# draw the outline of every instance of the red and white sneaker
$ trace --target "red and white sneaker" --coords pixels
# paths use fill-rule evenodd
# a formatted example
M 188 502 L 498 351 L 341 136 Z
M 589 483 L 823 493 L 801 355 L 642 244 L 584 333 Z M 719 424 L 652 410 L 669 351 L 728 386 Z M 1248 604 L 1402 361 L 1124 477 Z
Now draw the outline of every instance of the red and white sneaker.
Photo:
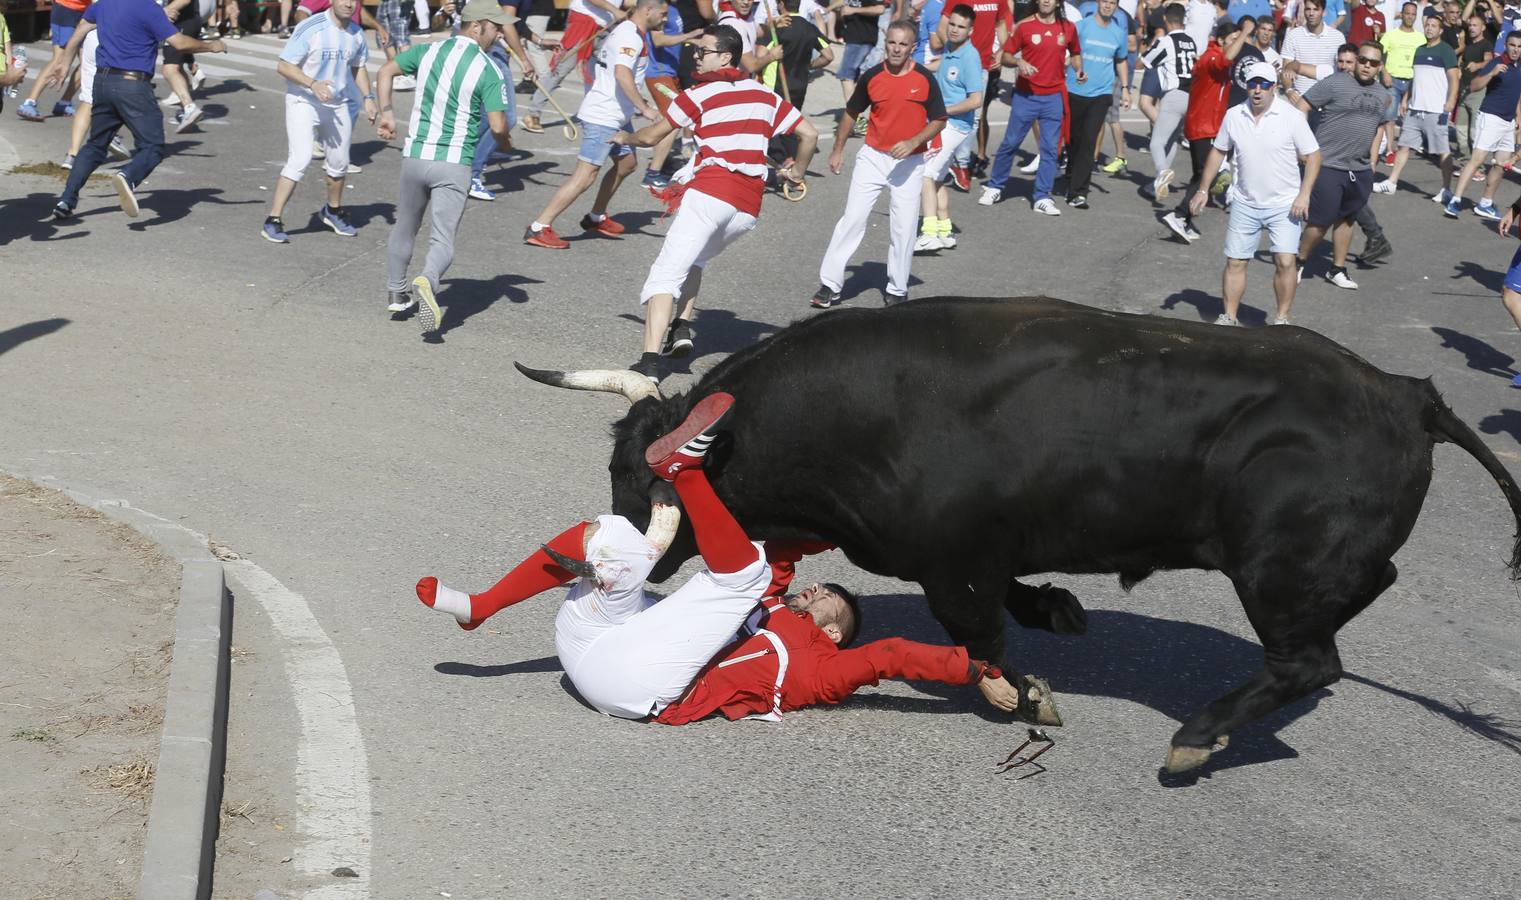
M 525 231 L 524 244 L 550 249 L 568 249 L 570 244 L 559 236 L 550 226 L 536 231 L 531 226 Z
M 609 216 L 605 216 L 599 221 L 594 221 L 589 213 L 580 220 L 580 227 L 586 232 L 592 232 L 611 237 L 621 237 L 625 232 L 625 227 L 614 220 Z
M 968 167 L 953 164 L 950 168 L 953 183 L 957 189 L 963 192 L 969 192 L 971 185 L 971 173 Z
M 725 392 L 716 392 L 701 399 L 677 428 L 652 443 L 646 450 L 645 459 L 654 474 L 666 481 L 673 481 L 679 472 L 688 468 L 701 466 L 706 453 L 715 437 L 715 431 L 728 414 L 735 401 L 732 395 Z

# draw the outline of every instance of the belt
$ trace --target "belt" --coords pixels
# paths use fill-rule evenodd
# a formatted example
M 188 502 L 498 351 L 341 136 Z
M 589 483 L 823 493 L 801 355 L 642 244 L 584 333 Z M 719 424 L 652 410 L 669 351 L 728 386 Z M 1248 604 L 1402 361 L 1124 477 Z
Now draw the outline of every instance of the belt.
M 100 69 L 105 73 L 119 75 L 129 80 L 152 81 L 152 73 L 135 70 L 130 70 L 107 66 Z

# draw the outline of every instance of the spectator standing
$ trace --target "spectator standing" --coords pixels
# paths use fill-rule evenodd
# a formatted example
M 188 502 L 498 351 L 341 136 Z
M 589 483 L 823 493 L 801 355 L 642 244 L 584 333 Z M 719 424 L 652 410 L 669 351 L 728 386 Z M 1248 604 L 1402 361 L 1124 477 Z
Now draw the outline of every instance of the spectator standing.
M 1283 85 L 1302 94 L 1317 82 L 1316 77 L 1290 73 L 1287 63 L 1298 62 L 1313 66 L 1332 66 L 1344 39 L 1342 34 L 1326 24 L 1324 0 L 1304 0 L 1301 4 L 1305 25 L 1290 28 L 1284 38 L 1282 56 L 1284 62 Z
M 1206 190 L 1208 186 L 1202 183 L 1212 145 L 1228 107 L 1232 83 L 1231 72 L 1234 62 L 1250 40 L 1256 24 L 1250 17 L 1244 17 L 1233 25 L 1227 21 L 1216 27 L 1220 39 L 1212 35 L 1207 48 L 1195 66 L 1183 134 L 1190 143 L 1191 178 L 1181 195 L 1177 209 L 1163 216 L 1163 223 L 1177 236 L 1190 243 L 1202 236 L 1195 226 L 1191 204 L 1195 193 Z
M 510 19 L 496 0 L 469 0 L 461 9 L 462 30 L 446 40 L 407 48 L 383 65 L 378 75 L 380 114 L 377 130 L 382 139 L 391 140 L 396 132 L 392 102 L 394 78 L 406 74 L 418 85 L 404 145 L 395 219 L 388 241 L 388 310 L 396 317 L 404 316 L 416 305 L 423 332 L 436 331 L 443 317 L 435 298 L 442 278 L 452 262 L 456 234 L 464 214 L 474 158 L 479 153 L 480 123 L 485 121 L 499 149 L 511 149 L 506 102 L 511 82 L 484 52 L 496 44 Z M 407 274 L 424 211 L 431 208 L 431 226 L 428 250 L 421 273 L 411 280 L 412 294 L 407 293 Z
M 1427 44 L 1416 52 L 1413 64 L 1413 80 L 1406 99 L 1396 161 L 1388 179 L 1373 186 L 1376 192 L 1393 194 L 1412 150 L 1424 147 L 1427 156 L 1436 156 L 1443 180 L 1442 189 L 1431 198 L 1442 205 L 1451 199 L 1452 161 L 1448 125 L 1456 111 L 1459 75 L 1456 53 L 1442 39 L 1442 19 L 1429 15 L 1423 22 Z
M 1117 83 L 1121 85 L 1121 102 L 1128 103 L 1130 99 L 1127 33 L 1116 16 L 1118 0 L 1098 0 L 1095 11 L 1078 22 L 1075 29 L 1083 61 L 1081 70 L 1068 69 L 1067 78 L 1071 122 L 1067 161 L 1067 204 L 1075 208 L 1085 209 L 1089 207 L 1088 195 L 1095 158 L 1095 151 L 1110 109 L 1113 105 Z
M 879 28 L 878 21 L 886 10 L 885 3 L 869 0 L 844 0 L 844 4 L 838 11 L 839 17 L 838 34 L 844 40 L 837 76 L 841 83 L 842 93 L 848 105 L 854 95 L 856 82 L 860 79 L 868 57 L 876 46 Z
M 888 283 L 883 294 L 884 305 L 906 299 L 920 207 L 926 144 L 946 126 L 947 113 L 934 74 L 910 59 L 916 35 L 911 23 L 899 22 L 889 26 L 884 61 L 863 73 L 839 123 L 828 162 L 831 172 L 841 173 L 845 146 L 861 113 L 872 110 L 864 143 L 856 156 L 846 206 L 833 231 L 819 271 L 821 286 L 809 303 L 816 308 L 827 308 L 840 302 L 846 264 L 865 236 L 868 217 L 880 193 L 887 188 L 890 199 L 890 246 L 887 264 Z
M 558 80 L 552 85 L 547 82 L 554 79 L 555 71 L 551 64 L 553 51 L 561 45 L 546 37 L 549 21 L 556 11 L 554 0 L 526 0 L 517 7 L 528 14 L 522 20 L 529 37 L 523 44 L 525 67 L 523 77 L 545 79 L 545 85 L 550 91 L 559 84 Z M 522 128 L 533 133 L 542 133 L 539 116 L 546 99 L 536 88 L 530 99 L 530 112 L 523 116 L 520 123 Z M 559 78 L 563 77 L 569 67 L 562 67 Z M 507 26 L 516 33 L 516 22 Z
M 958 4 L 951 9 L 946 41 L 934 64 L 935 77 L 947 115 L 947 125 L 929 145 L 930 153 L 925 166 L 921 203 L 923 215 L 920 236 L 914 248 L 917 253 L 954 248 L 957 244 L 949 207 L 949 190 L 943 182 L 960 148 L 970 137 L 982 104 L 984 73 L 977 50 L 968 41 L 976 14 L 968 4 Z
M 970 178 L 986 176 L 989 161 L 987 147 L 989 136 L 988 112 L 1000 89 L 1002 68 L 999 50 L 1006 42 L 1014 26 L 1011 3 L 1007 0 L 973 0 L 971 4 L 975 17 L 969 42 L 977 49 L 984 72 L 983 102 L 977 126 L 975 153 L 971 152 L 970 142 L 962 143 L 963 153 L 956 158 L 967 161 L 966 180 L 958 173 L 953 172 L 959 185 L 966 189 L 970 188 Z M 937 30 L 938 44 L 943 46 L 947 38 L 948 12 L 943 12 Z
M 1476 74 L 1470 86 L 1474 90 L 1487 88 L 1475 121 L 1473 153 L 1455 182 L 1453 194 L 1443 211 L 1448 218 L 1457 218 L 1461 212 L 1463 194 L 1472 178 L 1492 153 L 1496 164 L 1490 168 L 1482 197 L 1473 212 L 1481 218 L 1497 220 L 1501 215 L 1492 202 L 1504 173 L 1503 169 L 1515 151 L 1515 120 L 1517 105 L 1521 98 L 1521 32 L 1514 31 L 1505 37 L 1503 54 L 1495 57 Z
M 112 140 L 123 125 L 133 133 L 135 146 L 131 161 L 110 176 L 124 212 L 135 218 L 140 211 L 134 189 L 149 176 L 165 154 L 163 119 L 151 85 L 159 44 L 166 40 L 179 49 L 195 52 L 226 52 L 221 40 L 206 42 L 179 33 L 154 0 L 102 0 L 85 10 L 82 18 L 47 78 L 53 85 L 61 82 L 86 36 L 98 29 L 97 72 L 94 84 L 90 136 L 79 152 L 62 194 L 52 210 L 54 220 L 70 219 L 78 202 L 79 192 L 91 174 L 106 160 Z
M 1320 169 L 1320 149 L 1303 113 L 1286 101 L 1276 100 L 1277 74 L 1266 62 L 1258 62 L 1247 72 L 1248 102 L 1228 110 L 1213 144 L 1201 183 L 1207 183 L 1219 170 L 1227 153 L 1234 153 L 1235 170 L 1225 250 L 1226 262 L 1221 280 L 1225 310 L 1216 321 L 1222 325 L 1239 325 L 1238 310 L 1246 289 L 1247 262 L 1255 256 L 1262 233 L 1268 233 L 1275 266 L 1274 287 L 1277 308 L 1274 324 L 1288 324 L 1297 284 L 1295 263 L 1302 223 L 1308 211 L 1311 189 Z M 1204 192 L 1196 191 L 1189 207 L 1196 216 L 1205 204 Z M 1298 164 L 1304 158 L 1303 179 Z
M 1494 57 L 1495 44 L 1488 36 L 1486 19 L 1476 12 L 1466 20 L 1466 37 L 1460 60 L 1459 97 L 1458 115 L 1454 119 L 1457 149 L 1460 155 L 1466 157 L 1472 154 L 1476 115 L 1481 98 L 1471 89 L 1474 76 Z
M 798 0 L 786 0 L 789 11 L 776 25 L 776 36 L 783 53 L 779 66 L 772 70 L 778 80 L 785 79 L 784 85 L 769 81 L 768 86 L 784 95 L 796 109 L 803 110 L 812 72 L 824 69 L 835 57 L 827 39 L 814 23 L 797 12 Z M 772 158 L 780 167 L 785 168 L 799 155 L 799 137 L 795 130 L 780 134 L 771 142 Z
M 1270 14 L 1257 20 L 1252 39 L 1255 45 L 1263 55 L 1265 61 L 1274 66 L 1275 70 L 1282 72 L 1282 56 L 1276 48 L 1277 27 L 1273 18 Z
M 1366 205 L 1373 188 L 1372 152 L 1388 101 L 1388 91 L 1378 80 L 1384 57 L 1381 46 L 1370 41 L 1359 48 L 1353 73 L 1336 73 L 1318 81 L 1302 95 L 1292 89 L 1287 96 L 1303 114 L 1317 113 L 1314 133 L 1321 150 L 1321 164 L 1313 185 L 1307 222 L 1299 248 L 1298 275 L 1302 275 L 1305 262 L 1329 229 L 1332 235 L 1333 265 L 1325 277 L 1338 288 L 1356 290 L 1359 286 L 1347 275 L 1346 264 L 1356 214 Z
M 1392 88 L 1391 104 L 1386 114 L 1385 135 L 1386 154 L 1384 163 L 1392 165 L 1394 161 L 1396 140 L 1396 120 L 1410 85 L 1413 74 L 1413 61 L 1415 52 L 1426 43 L 1424 34 L 1414 28 L 1418 11 L 1417 3 L 1405 2 L 1400 8 L 1399 25 L 1383 34 L 1379 41 L 1384 46 L 1385 66 L 1385 85 Z
M 701 26 L 689 30 L 678 5 L 669 5 L 662 31 L 645 35 L 648 64 L 644 81 L 647 92 L 661 117 L 665 114 L 671 98 L 680 88 L 679 76 L 682 47 L 686 41 L 696 39 L 702 32 Z M 648 166 L 642 180 L 642 186 L 657 195 L 669 188 L 671 180 L 664 170 L 672 149 L 680 134 L 679 130 L 672 130 L 655 146 Z
M 1171 166 L 1187 109 L 1192 71 L 1198 56 L 1198 45 L 1184 27 L 1186 13 L 1175 3 L 1166 8 L 1164 17 L 1169 30 L 1140 60 L 1140 65 L 1157 71 L 1162 93 L 1152 127 L 1150 151 L 1156 171 L 1152 186 L 1152 194 L 1159 203 L 1165 201 L 1175 174 Z
M 1385 16 L 1377 7 L 1378 0 L 1364 0 L 1350 14 L 1350 26 L 1347 33 L 1348 42 L 1358 45 L 1369 40 L 1378 41 L 1388 29 L 1388 24 Z

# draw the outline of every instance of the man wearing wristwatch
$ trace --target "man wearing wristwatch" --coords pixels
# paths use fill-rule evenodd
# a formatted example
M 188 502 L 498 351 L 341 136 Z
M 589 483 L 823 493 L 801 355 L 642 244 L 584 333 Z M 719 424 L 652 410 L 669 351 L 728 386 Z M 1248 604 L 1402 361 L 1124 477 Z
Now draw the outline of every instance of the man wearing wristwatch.
M 285 101 L 288 156 L 275 188 L 270 212 L 262 227 L 262 237 L 274 243 L 290 242 L 280 216 L 313 157 L 313 128 L 325 152 L 324 163 L 327 199 L 319 214 L 319 222 L 341 236 L 354 236 L 357 232 L 344 215 L 342 203 L 353 125 L 348 99 L 354 90 L 363 96 L 363 113 L 373 124 L 378 111 L 365 66 L 368 48 L 361 26 L 352 19 L 358 0 L 335 0 L 327 10 L 303 20 L 294 31 L 277 63 L 277 71 L 288 81 Z

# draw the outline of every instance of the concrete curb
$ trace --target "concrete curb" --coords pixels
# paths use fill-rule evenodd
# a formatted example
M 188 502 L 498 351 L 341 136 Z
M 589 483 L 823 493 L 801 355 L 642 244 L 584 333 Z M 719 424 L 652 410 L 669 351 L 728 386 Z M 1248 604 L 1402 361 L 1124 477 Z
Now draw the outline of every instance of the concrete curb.
M 205 539 L 188 529 L 83 485 L 69 485 L 54 477 L 27 474 L 4 467 L 11 474 L 57 491 L 145 535 L 183 567 L 160 753 L 157 765 L 138 895 L 141 900 L 195 900 L 210 896 L 225 761 L 232 607 L 221 562 L 208 551 Z

